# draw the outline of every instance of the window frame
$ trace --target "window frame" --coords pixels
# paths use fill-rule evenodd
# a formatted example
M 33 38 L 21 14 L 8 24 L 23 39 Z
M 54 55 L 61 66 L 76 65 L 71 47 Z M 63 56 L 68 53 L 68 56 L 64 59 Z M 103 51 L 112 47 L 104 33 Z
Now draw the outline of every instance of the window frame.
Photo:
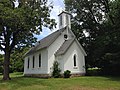
M 64 39 L 68 39 L 68 35 L 66 34 L 64 34 Z
M 32 68 L 35 68 L 35 56 L 33 56 Z
M 63 16 L 61 14 L 59 20 L 60 18 L 59 22 L 60 20 L 60 26 L 62 26 L 63 22 L 62 23 Z
M 30 58 L 28 56 L 27 65 L 28 70 L 30 67 Z
M 66 25 L 69 25 L 69 17 L 66 13 Z
M 41 54 L 39 54 L 39 64 L 38 62 L 39 66 L 39 69 L 41 67 L 41 63 L 42 57 L 41 59 Z
M 77 65 L 77 56 L 78 55 L 74 54 L 73 59 L 74 63 L 74 67 L 78 66 Z

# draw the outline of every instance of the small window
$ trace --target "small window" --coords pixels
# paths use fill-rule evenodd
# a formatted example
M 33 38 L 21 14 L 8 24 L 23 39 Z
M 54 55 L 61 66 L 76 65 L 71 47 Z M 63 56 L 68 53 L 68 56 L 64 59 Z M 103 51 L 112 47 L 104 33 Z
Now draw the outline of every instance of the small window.
M 67 13 L 66 16 L 66 25 L 69 25 L 69 19 Z
M 74 60 L 74 66 L 76 66 L 76 53 L 73 58 Z
M 65 33 L 64 38 L 67 39 L 68 37 L 67 33 L 66 35 Z
M 60 27 L 62 24 L 62 14 L 60 17 Z
M 28 63 L 27 67 L 29 70 L 29 64 L 30 60 L 28 56 L 28 61 L 27 65 Z
M 41 54 L 39 54 L 39 67 L 41 67 Z
M 33 55 L 33 69 L 35 65 L 34 66 L 35 62 L 35 57 Z

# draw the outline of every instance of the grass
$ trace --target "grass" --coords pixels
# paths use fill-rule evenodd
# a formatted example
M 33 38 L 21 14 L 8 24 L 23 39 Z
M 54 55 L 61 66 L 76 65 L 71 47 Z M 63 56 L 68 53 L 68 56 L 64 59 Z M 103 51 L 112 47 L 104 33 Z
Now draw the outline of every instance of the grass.
M 4 81 L 0 80 L 0 90 L 120 90 L 120 77 L 104 77 L 90 76 L 78 77 L 66 79 L 62 78 L 53 78 L 45 79 L 37 78 L 33 78 L 23 77 L 22 73 L 13 73 L 11 74 L 12 80 L 8 81 Z M 0 76 L 0 79 L 2 79 L 2 76 Z

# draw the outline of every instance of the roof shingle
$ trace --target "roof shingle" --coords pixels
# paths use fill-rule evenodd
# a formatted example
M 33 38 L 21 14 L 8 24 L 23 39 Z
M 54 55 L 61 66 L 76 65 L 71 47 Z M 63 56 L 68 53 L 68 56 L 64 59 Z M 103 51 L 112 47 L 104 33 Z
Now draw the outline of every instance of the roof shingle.
M 57 57 L 57 55 L 61 55 L 65 53 L 71 45 L 75 39 L 76 38 L 71 38 L 73 39 L 66 40 L 62 45 L 57 51 L 55 54 Z
M 59 30 L 58 30 L 44 38 L 37 42 L 38 44 L 30 49 L 25 55 L 25 56 L 33 53 L 39 50 L 47 47 L 51 45 L 61 33 L 62 32 L 66 29 L 66 28 L 67 27 L 63 28 Z

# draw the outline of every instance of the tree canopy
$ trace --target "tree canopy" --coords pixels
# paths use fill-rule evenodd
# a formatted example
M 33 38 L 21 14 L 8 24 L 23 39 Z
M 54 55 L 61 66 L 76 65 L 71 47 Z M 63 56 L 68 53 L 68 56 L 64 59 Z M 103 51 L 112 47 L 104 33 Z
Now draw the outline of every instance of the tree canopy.
M 9 74 L 10 56 L 11 52 L 16 48 L 19 48 L 24 46 L 27 45 L 29 46 L 30 45 L 36 41 L 36 37 L 35 39 L 34 34 L 40 34 L 41 31 L 43 26 L 45 27 L 49 27 L 51 30 L 56 24 L 54 19 L 50 19 L 50 12 L 52 8 L 52 6 L 51 5 L 47 5 L 47 0 L 18 0 L 19 5 L 17 6 L 19 7 L 15 7 L 15 3 L 13 2 L 16 0 L 0 0 L 0 50 L 4 51 L 5 55 L 4 56 L 4 62 L 3 66 L 4 66 L 3 80 L 8 80 L 10 79 Z
M 86 67 L 96 67 L 101 68 L 101 70 L 107 74 L 120 74 L 119 72 L 120 60 L 119 58 L 120 54 L 120 23 L 119 19 L 120 15 L 120 0 L 65 0 L 66 9 L 70 11 L 73 15 L 72 22 L 72 29 L 75 34 L 84 47 L 88 55 L 86 58 Z M 86 37 L 86 33 L 88 34 Z

